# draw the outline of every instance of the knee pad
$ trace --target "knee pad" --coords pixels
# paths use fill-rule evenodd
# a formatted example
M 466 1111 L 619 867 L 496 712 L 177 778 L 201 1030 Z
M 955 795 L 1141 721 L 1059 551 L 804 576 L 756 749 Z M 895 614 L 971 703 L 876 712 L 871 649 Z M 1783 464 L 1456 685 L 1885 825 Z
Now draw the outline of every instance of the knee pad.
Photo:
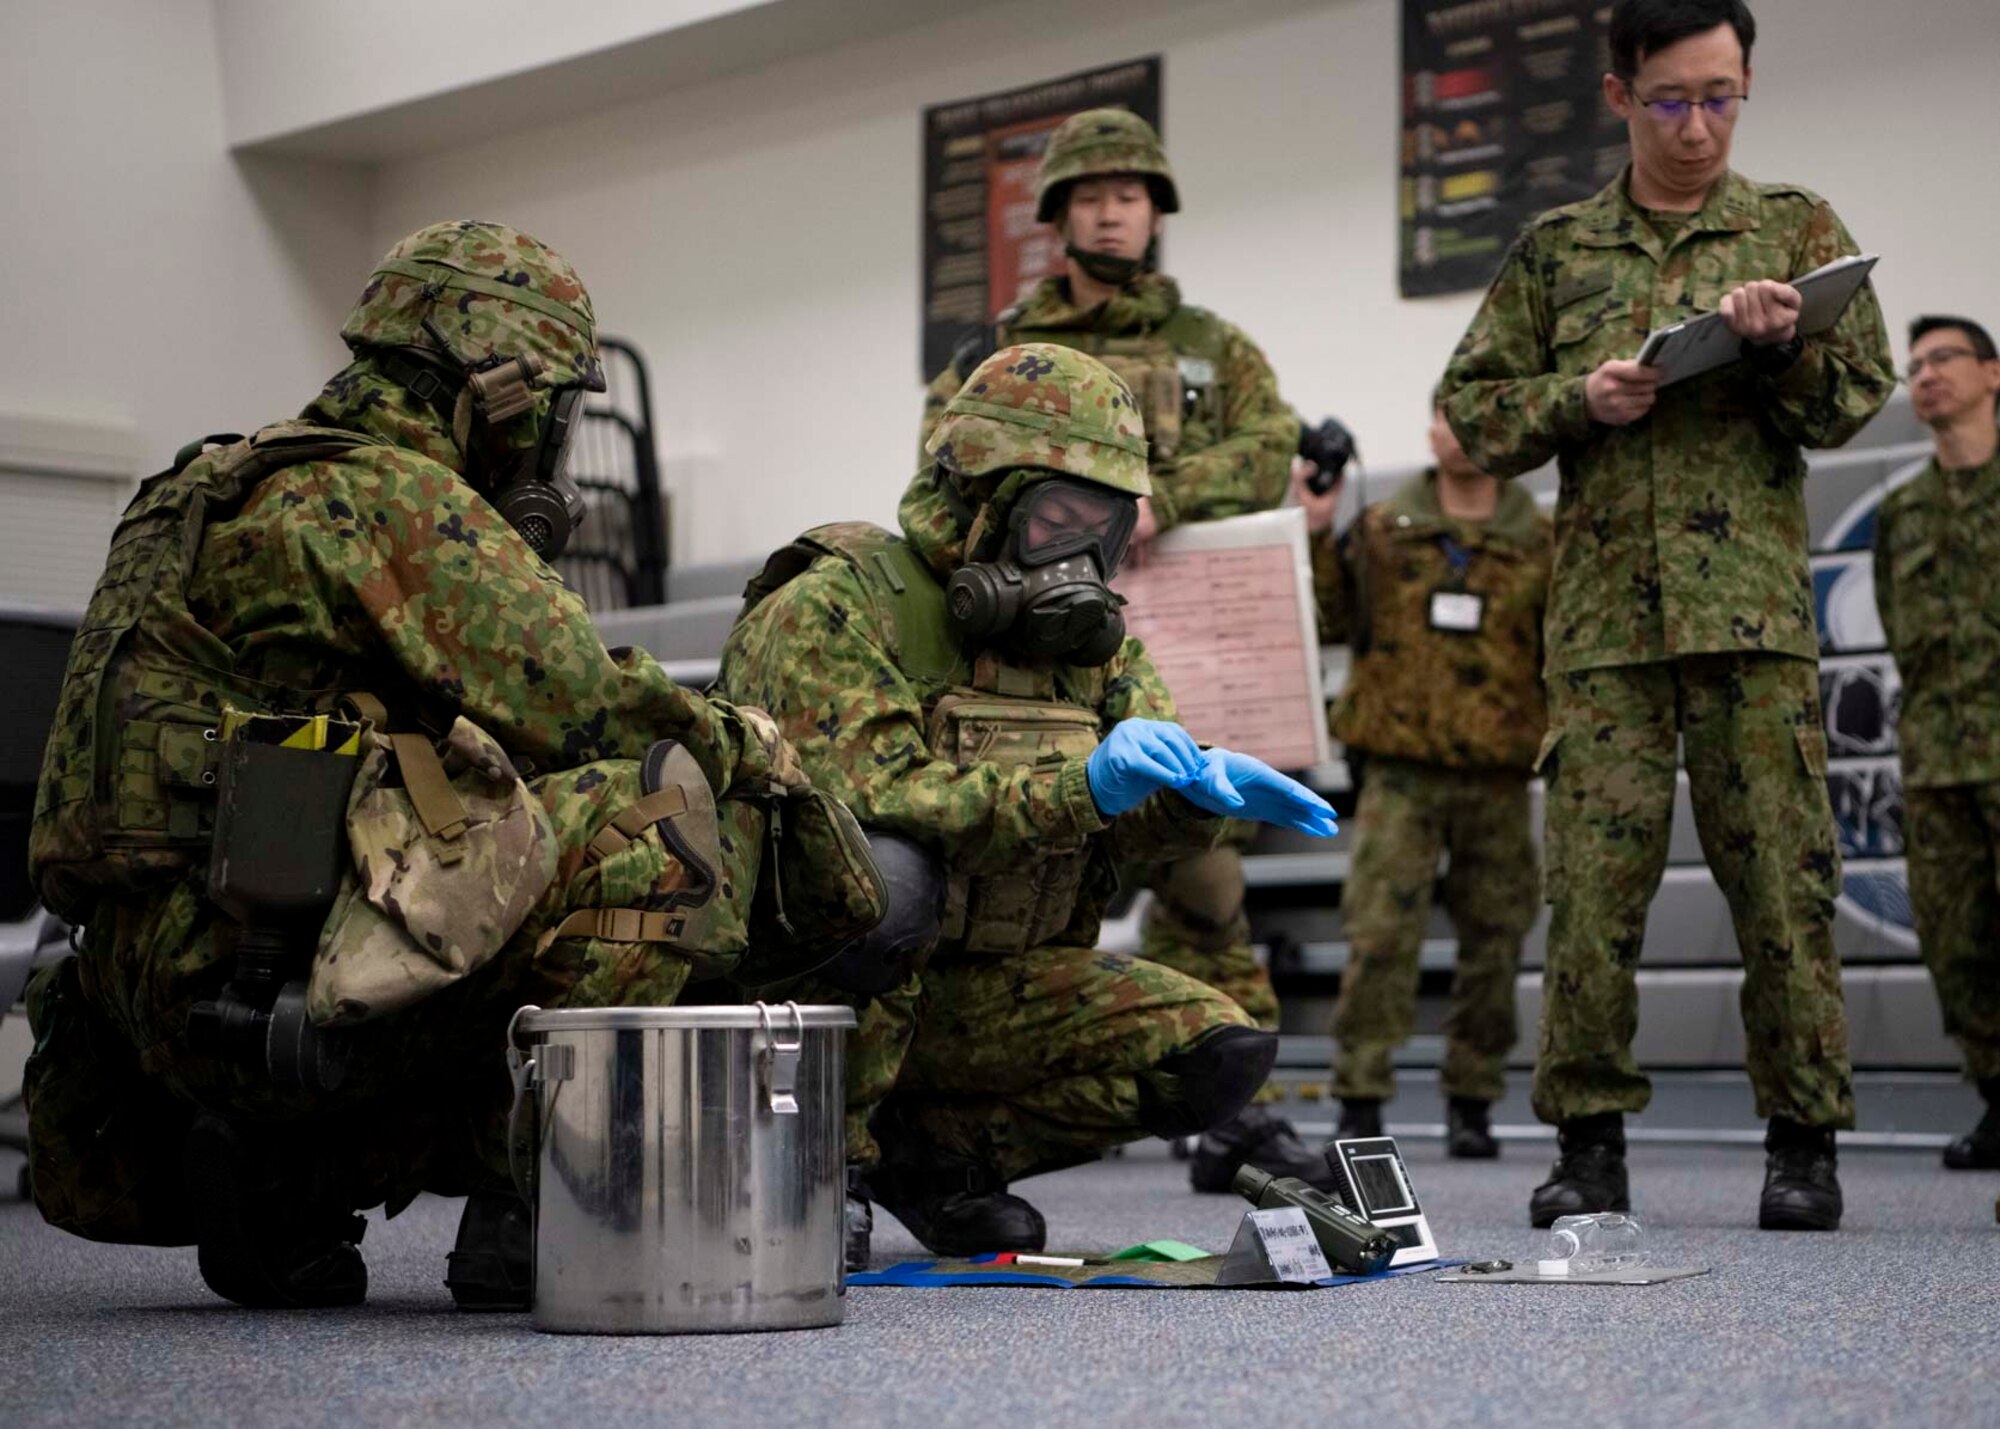
M 888 895 L 888 910 L 874 929 L 849 942 L 819 973 L 823 978 L 845 991 L 871 996 L 883 994 L 900 984 L 936 942 L 942 929 L 948 885 L 941 862 L 931 852 L 909 839 L 876 828 L 863 831 Z
M 1278 1052 L 1278 1036 L 1252 1027 L 1230 1026 L 1214 1031 L 1191 1047 L 1169 1055 L 1139 1078 L 1140 1124 L 1152 1134 L 1167 1138 L 1195 1135 L 1232 1117 L 1248 1104 L 1267 1079 Z

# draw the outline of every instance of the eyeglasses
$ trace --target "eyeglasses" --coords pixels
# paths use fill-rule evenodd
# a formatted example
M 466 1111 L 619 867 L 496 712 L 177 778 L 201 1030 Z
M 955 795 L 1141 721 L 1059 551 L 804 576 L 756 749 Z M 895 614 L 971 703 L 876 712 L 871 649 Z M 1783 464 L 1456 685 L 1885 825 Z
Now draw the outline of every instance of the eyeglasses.
M 1667 98 L 1643 101 L 1643 105 L 1656 120 L 1664 124 L 1677 126 L 1686 122 L 1696 107 L 1701 108 L 1711 121 L 1730 122 L 1737 116 L 1740 105 L 1748 99 L 1748 95 L 1729 94 L 1711 96 L 1696 100 L 1680 98 Z
M 1940 367 L 1949 362 L 1978 355 L 1971 349 L 1964 347 L 1940 347 L 1920 356 L 1914 356 L 1909 363 L 1906 372 L 1907 379 L 1913 381 L 1919 378 L 1928 367 Z

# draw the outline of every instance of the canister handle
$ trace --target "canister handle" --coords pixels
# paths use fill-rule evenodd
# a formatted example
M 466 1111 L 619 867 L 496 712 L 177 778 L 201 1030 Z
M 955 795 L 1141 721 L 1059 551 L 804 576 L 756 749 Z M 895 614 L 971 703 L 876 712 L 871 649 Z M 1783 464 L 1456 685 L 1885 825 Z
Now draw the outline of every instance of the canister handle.
M 522 1136 L 522 1113 L 527 1105 L 537 1069 L 537 1060 L 526 1055 L 517 1038 L 517 1027 L 524 1016 L 541 1010 L 538 1006 L 530 1004 L 519 1007 L 510 1019 L 506 1033 L 506 1060 L 513 1091 L 506 1132 L 506 1149 L 510 1174 L 518 1192 L 531 1208 L 536 1204 L 531 1167 L 525 1172 L 518 1159 L 518 1149 Z
M 784 1003 L 791 1016 L 793 1024 L 791 1042 L 781 1042 L 773 1024 L 770 1006 L 760 1001 L 755 1004 L 758 1011 L 763 1042 L 759 1052 L 760 1079 L 763 1083 L 767 1111 L 775 1115 L 796 1115 L 800 1111 L 796 1095 L 797 1072 L 803 1041 L 803 1017 L 795 1000 Z

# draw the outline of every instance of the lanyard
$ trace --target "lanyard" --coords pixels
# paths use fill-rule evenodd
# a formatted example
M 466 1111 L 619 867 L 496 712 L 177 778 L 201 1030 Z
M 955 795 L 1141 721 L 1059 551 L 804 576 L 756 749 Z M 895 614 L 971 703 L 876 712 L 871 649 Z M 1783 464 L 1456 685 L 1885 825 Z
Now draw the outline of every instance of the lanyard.
M 1438 539 L 1440 549 L 1456 576 L 1462 581 L 1466 575 L 1471 562 L 1471 552 L 1461 545 L 1448 534 L 1441 534 Z

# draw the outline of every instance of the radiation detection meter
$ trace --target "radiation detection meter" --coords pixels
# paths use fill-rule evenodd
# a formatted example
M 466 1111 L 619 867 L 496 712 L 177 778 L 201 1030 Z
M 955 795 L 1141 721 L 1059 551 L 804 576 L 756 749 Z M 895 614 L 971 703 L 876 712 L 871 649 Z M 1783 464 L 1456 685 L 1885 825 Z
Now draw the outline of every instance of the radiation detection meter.
M 1392 1137 L 1338 1139 L 1327 1144 L 1325 1155 L 1337 1181 L 1340 1200 L 1392 1237 L 1398 1247 L 1389 1264 L 1394 1267 L 1437 1260 L 1437 1248 L 1414 1190 L 1408 1169 Z

